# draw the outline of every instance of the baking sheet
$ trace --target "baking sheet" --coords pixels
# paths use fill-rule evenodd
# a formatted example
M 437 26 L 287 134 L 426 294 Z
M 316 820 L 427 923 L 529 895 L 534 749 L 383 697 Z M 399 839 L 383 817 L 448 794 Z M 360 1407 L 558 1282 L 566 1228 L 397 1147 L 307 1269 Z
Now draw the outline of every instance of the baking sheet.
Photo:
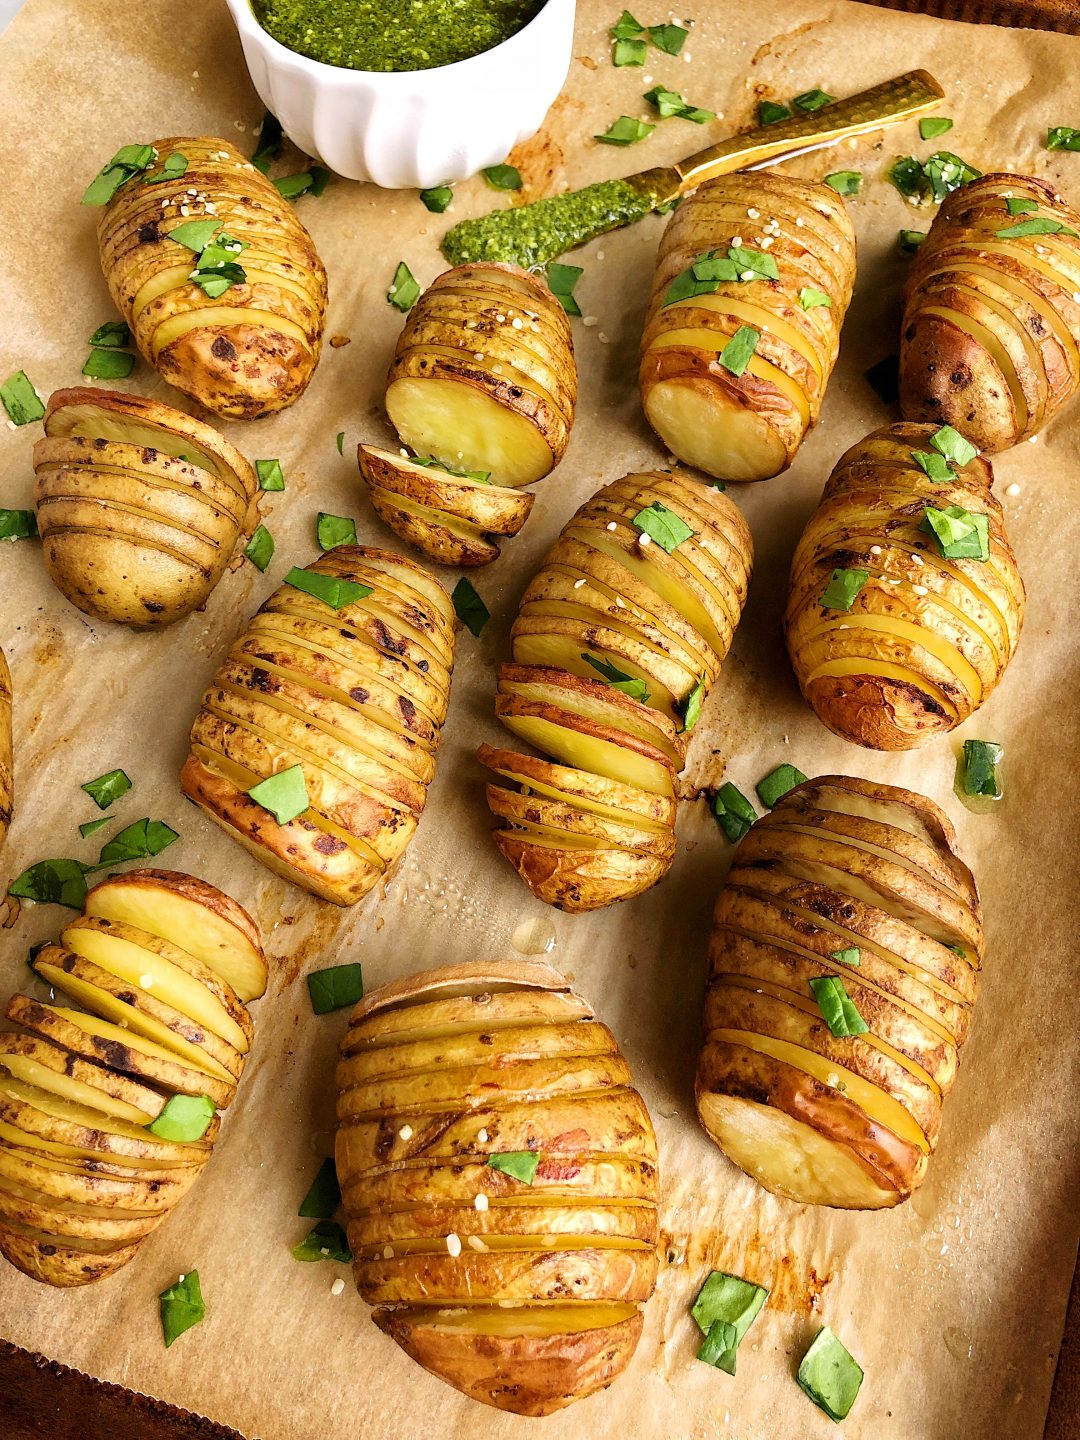
M 1030 592 L 1026 632 L 1005 684 L 957 735 L 909 756 L 874 755 L 829 736 L 801 702 L 778 636 L 788 561 L 798 533 L 839 453 L 889 415 L 861 376 L 894 346 L 903 262 L 893 249 L 897 227 L 926 225 L 881 178 L 896 153 L 930 153 L 911 127 L 797 163 L 800 174 L 858 167 L 869 182 L 852 205 L 860 240 L 859 282 L 820 424 L 785 477 L 734 492 L 753 526 L 758 562 L 745 619 L 690 749 L 686 793 L 728 777 L 746 791 L 779 761 L 915 786 L 946 804 L 984 892 L 989 954 L 982 997 L 926 1186 L 896 1212 L 859 1215 L 804 1209 L 768 1195 L 726 1163 L 696 1125 L 691 1097 L 710 907 L 732 854 L 702 801 L 682 805 L 679 856 L 668 879 L 642 899 L 587 917 L 566 917 L 535 902 L 492 848 L 474 744 L 501 736 L 491 713 L 495 674 L 519 595 L 566 516 L 601 483 L 665 459 L 642 419 L 633 376 L 660 219 L 602 240 L 572 258 L 585 266 L 575 335 L 582 381 L 577 423 L 566 461 L 541 487 L 529 525 L 475 581 L 495 617 L 479 641 L 463 631 L 439 770 L 419 834 L 386 891 L 343 913 L 276 880 L 180 798 L 175 780 L 198 695 L 239 625 L 294 565 L 313 558 L 316 510 L 356 515 L 362 540 L 397 543 L 372 515 L 351 459 L 357 440 L 387 441 L 380 386 L 401 318 L 383 298 L 399 255 L 426 285 L 442 267 L 436 245 L 445 224 L 415 197 L 335 180 L 323 196 L 297 202 L 331 274 L 328 334 L 352 340 L 325 353 L 310 392 L 291 412 L 226 432 L 253 458 L 280 456 L 289 487 L 263 506 L 279 548 L 266 576 L 245 563 L 224 579 L 205 611 L 156 636 L 87 622 L 49 586 L 32 542 L 0 554 L 0 640 L 11 657 L 16 693 L 17 812 L 0 868 L 7 878 L 48 853 L 94 858 L 75 826 L 95 813 L 78 784 L 117 765 L 135 779 L 117 818 L 162 817 L 183 835 L 162 860 L 219 883 L 257 915 L 275 963 L 269 995 L 256 1007 L 257 1045 L 213 1162 L 181 1209 L 119 1277 L 83 1291 L 54 1292 L 0 1268 L 0 1333 L 22 1346 L 272 1440 L 336 1440 L 340 1437 L 684 1437 L 688 1440 L 816 1440 L 839 1432 L 795 1387 L 796 1363 L 821 1322 L 835 1327 L 867 1373 L 844 1436 L 881 1440 L 1014 1440 L 1041 1435 L 1076 1249 L 1078 1195 L 1075 834 L 1080 747 L 1077 673 L 1080 440 L 1075 406 L 1043 436 L 996 461 L 997 483 Z M 373 1327 L 353 1290 L 330 1294 L 340 1266 L 296 1264 L 288 1249 L 308 1228 L 294 1213 L 332 1139 L 333 1057 L 346 1015 L 312 1016 L 302 972 L 340 960 L 362 960 L 368 987 L 439 962 L 512 954 L 512 935 L 528 921 L 621 1040 L 656 1122 L 662 1159 L 664 1266 L 636 1359 L 614 1388 L 540 1424 L 480 1408 L 421 1371 Z M 606 32 L 619 6 L 584 0 L 569 80 L 541 135 L 515 155 L 532 196 L 677 157 L 748 121 L 756 97 L 784 98 L 818 84 L 841 96 L 922 64 L 944 83 L 955 128 L 941 141 L 980 167 L 1030 169 L 1080 199 L 1080 156 L 1042 149 L 1047 125 L 1072 122 L 1080 38 L 962 27 L 831 0 L 703 4 L 680 60 L 650 50 L 645 69 L 612 69 Z M 122 144 L 163 134 L 216 133 L 250 147 L 261 116 L 223 5 L 32 0 L 0 42 L 1 373 L 24 366 L 42 393 L 78 382 L 88 335 L 113 312 L 97 264 L 93 214 L 77 204 L 89 176 Z M 729 1269 L 770 1287 L 771 1300 L 742 1347 L 735 1379 L 697 1363 L 688 1305 L 711 1267 Z M 670 120 L 628 154 L 589 141 L 658 81 L 724 114 L 711 128 Z M 970 815 L 951 794 L 954 753 L 964 734 L 1004 742 L 1008 796 L 991 815 Z M 208 1318 L 166 1353 L 160 1341 L 156 1294 L 191 1267 L 199 1268 Z M 27 987 L 26 946 L 55 932 L 63 912 L 29 906 L 0 941 L 0 990 Z M 0 430 L 0 504 L 28 505 L 35 430 Z M 458 186 L 450 220 L 507 202 L 477 181 Z M 142 365 L 128 387 L 183 404 Z

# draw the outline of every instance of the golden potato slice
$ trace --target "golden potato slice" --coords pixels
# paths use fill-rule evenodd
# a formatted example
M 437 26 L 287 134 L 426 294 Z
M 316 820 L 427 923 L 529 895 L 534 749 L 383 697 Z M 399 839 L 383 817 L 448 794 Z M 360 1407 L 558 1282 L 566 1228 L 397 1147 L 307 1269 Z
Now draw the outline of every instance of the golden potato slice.
M 15 1182 L 52 1199 L 118 1211 L 160 1215 L 169 1211 L 183 1196 L 200 1173 L 196 1167 L 149 1170 L 142 1167 L 110 1165 L 101 1160 L 86 1160 L 80 1163 L 75 1150 L 67 1160 L 32 1146 L 0 1144 L 0 1183 Z
M 669 833 L 674 823 L 676 802 L 670 797 L 655 796 L 599 775 L 551 763 L 534 757 L 485 745 L 479 747 L 477 754 L 480 763 L 529 790 L 546 797 L 573 805 L 578 809 L 639 828 Z
M 83 1105 L 100 1109 L 103 1113 L 139 1125 L 148 1125 L 159 1115 L 166 1102 L 167 1096 L 103 1066 L 86 1062 L 35 1035 L 0 1034 L 0 1066 L 15 1078 Z
M 0 1073 L 0 1117 L 20 1130 L 66 1145 L 111 1156 L 123 1156 L 133 1163 L 146 1161 L 150 1166 L 200 1166 L 206 1162 L 219 1128 L 216 1116 L 202 1140 L 188 1144 L 158 1139 L 143 1127 L 112 1117 Z
M 64 1239 L 73 1238 L 103 1241 L 118 1245 L 142 1241 L 162 1220 L 159 1214 L 144 1215 L 56 1199 L 38 1192 L 0 1174 L 0 1222 L 14 1222 L 32 1227 Z
M 108 1241 L 68 1237 L 62 1242 L 49 1232 L 41 1231 L 13 1220 L 0 1221 L 0 1254 L 31 1278 L 59 1287 L 71 1287 L 103 1279 L 115 1273 L 135 1257 L 142 1240 L 118 1245 Z

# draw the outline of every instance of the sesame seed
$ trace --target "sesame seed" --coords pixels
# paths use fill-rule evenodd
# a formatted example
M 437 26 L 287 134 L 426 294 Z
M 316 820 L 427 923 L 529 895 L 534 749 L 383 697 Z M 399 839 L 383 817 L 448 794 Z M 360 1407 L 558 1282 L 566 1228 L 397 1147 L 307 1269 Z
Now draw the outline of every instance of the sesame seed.
M 512 321 L 512 327 L 516 329 L 523 329 L 523 320 L 519 317 L 515 317 Z
M 736 236 L 731 242 L 732 246 L 737 248 L 742 246 L 743 240 L 741 236 Z
M 334 1280 L 330 1290 L 331 1295 L 336 1296 L 340 1295 L 344 1291 L 345 1285 L 344 1281 L 340 1276 Z
M 639 545 L 643 548 L 652 542 L 652 537 L 643 531 L 638 538 Z
M 583 318 L 583 324 L 587 327 L 592 327 L 598 324 L 598 317 L 590 315 L 588 315 Z
M 404 1141 L 408 1141 L 414 1133 L 412 1127 L 406 1124 L 399 1131 L 399 1138 Z
M 749 207 L 746 212 L 748 218 L 755 219 L 759 218 L 760 212 L 756 207 Z
M 451 1233 L 446 1238 L 446 1247 L 449 1254 L 455 1258 L 461 1254 L 462 1248 L 462 1244 L 460 1239 L 455 1233 Z
M 774 242 L 774 238 L 771 236 L 766 236 L 761 239 L 760 244 L 762 248 L 767 250 Z
M 1080 303 L 1080 291 L 1073 291 L 1072 294 L 1072 298 L 1074 302 Z
M 878 545 L 872 545 L 870 548 L 870 555 L 880 555 L 882 552 L 882 547 Z
M 1021 491 L 1020 485 L 1014 482 L 1007 487 L 1005 493 L 1009 496 L 1013 496 L 1018 495 Z
M 154 983 L 154 977 L 151 975 L 145 974 L 140 976 L 140 986 L 145 989 L 150 989 Z
M 924 566 L 924 561 L 920 555 L 914 552 L 911 557 L 911 561 L 913 565 L 920 567 Z
M 913 584 L 912 589 L 915 594 L 922 595 L 929 594 L 928 587 L 920 584 Z
M 487 1195 L 483 1193 L 478 1193 L 475 1197 L 474 1202 L 474 1206 L 477 1211 L 487 1211 L 489 1208 L 489 1201 Z
M 583 587 L 586 583 L 586 578 L 582 578 L 574 582 L 574 590 L 579 589 Z
M 467 1242 L 471 1249 L 480 1252 L 487 1252 L 488 1248 L 482 1239 L 474 1234 L 467 1237 Z
M 478 363 L 483 361 L 484 357 L 483 352 L 474 352 L 473 358 Z
M 607 530 L 613 532 L 617 530 L 617 523 L 614 521 L 607 523 Z
M 796 217 L 795 221 L 795 225 L 800 228 L 804 226 L 804 221 L 802 217 Z
M 476 1136 L 479 1143 L 483 1144 L 488 1142 L 489 1136 L 486 1129 L 481 1129 Z
M 616 594 L 615 601 L 617 608 L 626 608 L 626 603 L 621 596 L 617 595 Z
M 394 1248 L 390 1245 L 384 1246 L 383 1257 L 386 1260 L 390 1260 L 394 1258 Z
M 757 278 L 755 272 L 751 270 L 747 270 L 740 273 L 740 279 L 745 282 L 753 281 Z
M 609 338 L 606 333 L 602 332 L 598 332 L 598 339 L 600 343 L 605 344 L 609 343 Z

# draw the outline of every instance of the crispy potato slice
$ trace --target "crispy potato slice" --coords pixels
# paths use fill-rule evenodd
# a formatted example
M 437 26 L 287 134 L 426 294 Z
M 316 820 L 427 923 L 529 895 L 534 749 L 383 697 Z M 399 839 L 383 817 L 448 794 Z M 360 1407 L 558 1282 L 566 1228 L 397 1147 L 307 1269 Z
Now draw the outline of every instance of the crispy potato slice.
M 83 1105 L 99 1109 L 105 1114 L 139 1125 L 148 1125 L 159 1115 L 166 1102 L 165 1095 L 101 1065 L 88 1063 L 43 1039 L 33 1035 L 0 1034 L 0 1066 L 15 1078 Z
M 160 1215 L 168 1212 L 181 1199 L 200 1172 L 192 1166 L 151 1169 L 142 1166 L 110 1164 L 104 1159 L 80 1159 L 77 1151 L 65 1156 L 26 1145 L 2 1143 L 0 1147 L 0 1180 L 9 1179 L 54 1199 L 108 1209 Z M 24 1136 L 30 1142 L 34 1137 Z
M 0 1174 L 0 1221 L 21 1223 L 64 1239 L 73 1238 L 104 1241 L 117 1245 L 142 1241 L 162 1220 L 159 1214 L 145 1215 L 57 1199 L 37 1192 L 31 1188 Z
M 118 1245 L 108 1241 L 67 1237 L 62 1243 L 49 1233 L 25 1226 L 14 1220 L 0 1221 L 0 1254 L 31 1278 L 59 1287 L 81 1285 L 105 1278 L 115 1273 L 134 1258 L 142 1241 Z
M 0 1074 L 0 1118 L 25 1132 L 76 1148 L 103 1153 L 107 1156 L 123 1156 L 133 1163 L 147 1162 L 151 1166 L 200 1166 L 206 1162 L 219 1128 L 216 1116 L 202 1140 L 188 1144 L 158 1139 L 143 1127 L 119 1120 L 18 1080 Z
M 670 860 L 674 854 L 674 835 L 635 826 L 617 823 L 569 803 L 563 803 L 535 794 L 525 794 L 497 785 L 488 785 L 486 792 L 489 808 L 493 815 L 515 828 L 520 827 L 529 831 L 559 832 L 567 836 L 567 845 L 573 844 L 572 836 L 582 837 L 582 843 L 600 842 L 603 847 L 619 847 L 631 850 L 638 850 Z
M 518 784 L 522 788 L 617 822 L 655 831 L 670 832 L 675 820 L 675 801 L 669 797 L 657 796 L 586 771 L 559 765 L 515 752 L 498 749 L 484 744 L 476 752 L 480 763 Z

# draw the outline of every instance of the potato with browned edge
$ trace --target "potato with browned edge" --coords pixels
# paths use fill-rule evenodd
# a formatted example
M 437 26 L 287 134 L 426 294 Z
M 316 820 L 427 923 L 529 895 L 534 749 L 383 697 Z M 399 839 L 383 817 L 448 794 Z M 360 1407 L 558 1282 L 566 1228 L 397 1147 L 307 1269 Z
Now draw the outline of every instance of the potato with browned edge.
M 650 1117 L 612 1034 L 558 972 L 542 962 L 473 962 L 431 971 L 382 987 L 359 1003 L 350 1020 L 338 1066 L 336 1167 L 347 1220 L 355 1283 L 378 1325 L 422 1366 L 477 1401 L 524 1416 L 544 1416 L 609 1385 L 624 1370 L 636 1347 L 657 1273 L 659 1187 L 656 1142 Z
M 682 767 L 688 736 L 731 643 L 746 597 L 752 561 L 751 533 L 736 506 L 726 496 L 675 471 L 629 475 L 597 491 L 566 525 L 522 599 L 512 631 L 513 663 L 501 666 L 495 713 L 512 733 L 549 757 L 551 762 L 483 745 L 478 757 L 498 777 L 486 788 L 489 807 L 499 822 L 493 838 L 535 896 L 570 913 L 591 910 L 642 893 L 665 875 L 675 855 L 676 776 Z
M 51 579 L 70 602 L 90 616 L 143 629 L 170 625 L 204 605 L 227 569 L 239 542 L 257 523 L 258 482 L 254 469 L 241 453 L 209 425 L 157 401 L 113 391 L 82 387 L 53 392 L 44 419 L 44 436 L 34 446 L 35 504 L 44 560 Z
M 759 173 L 733 173 L 704 184 L 675 210 L 661 240 L 642 342 L 639 382 L 646 419 L 677 459 L 724 480 L 765 480 L 788 468 L 817 417 L 838 353 L 840 333 L 855 278 L 855 233 L 838 192 L 823 183 L 802 180 L 774 171 Z
M 252 918 L 231 898 L 200 879 L 170 871 L 138 870 L 108 878 L 87 893 L 83 914 L 68 921 L 56 942 L 39 947 L 31 963 L 41 980 L 59 994 L 46 1002 L 18 993 L 7 1003 L 6 1018 L 20 1028 L 0 1033 L 0 1253 L 30 1277 L 58 1287 L 81 1285 L 111 1275 L 134 1257 L 141 1243 L 175 1207 L 209 1160 L 221 1126 L 218 1113 L 232 1102 L 254 1033 L 247 1005 L 266 989 L 267 971 L 259 934 Z
M 905 750 L 949 731 L 970 717 L 997 685 L 1017 648 L 1024 612 L 1025 591 L 992 482 L 992 467 L 952 428 L 900 423 L 880 429 L 850 448 L 838 462 L 795 550 L 784 626 L 790 657 L 804 697 L 829 729 L 857 743 L 882 750 Z
M 981 913 L 976 881 L 956 853 L 956 833 L 938 805 L 915 792 L 846 777 L 827 776 L 799 784 L 749 830 L 739 847 L 714 913 L 702 1051 L 697 1072 L 697 1109 L 704 1127 L 729 1158 L 769 1190 L 802 1203 L 861 1209 L 895 1207 L 921 1184 L 938 1138 L 942 1104 L 956 1076 L 959 1050 L 968 1032 L 984 952 Z
M 993 173 L 974 180 L 947 196 L 911 264 L 906 286 L 900 350 L 900 403 L 905 419 L 953 425 L 985 452 L 999 452 L 1039 433 L 1080 389 L 1080 215 L 1048 182 L 1019 174 Z
M 499 554 L 499 539 L 516 534 L 528 517 L 534 498 L 521 488 L 546 476 L 561 460 L 570 436 L 578 391 L 571 329 L 565 311 L 540 279 L 510 264 L 480 263 L 457 267 L 438 276 L 409 312 L 388 373 L 385 400 L 388 417 L 411 456 L 361 444 L 357 457 L 376 512 L 403 539 L 437 562 L 462 566 L 486 565 Z
M 327 299 L 327 275 L 311 238 L 290 204 L 231 142 L 214 137 L 178 137 L 154 141 L 149 166 L 128 176 L 106 203 L 98 227 L 101 266 L 113 299 L 144 358 L 171 384 L 220 417 L 252 419 L 292 406 L 308 385 L 320 355 Z
M 323 899 L 342 905 L 356 904 L 391 869 L 411 840 L 425 805 L 448 700 L 457 621 L 449 594 L 423 567 L 385 550 L 350 545 L 336 547 L 303 570 L 294 570 L 254 616 L 223 661 L 205 693 L 191 731 L 191 752 L 180 775 L 182 791 L 266 866 Z M 249 793 L 264 780 L 299 766 L 303 777 L 303 809 L 280 819 Z
M 12 818 L 14 799 L 14 779 L 12 718 L 13 704 L 11 676 L 4 652 L 0 648 L 0 843 L 3 842 Z

